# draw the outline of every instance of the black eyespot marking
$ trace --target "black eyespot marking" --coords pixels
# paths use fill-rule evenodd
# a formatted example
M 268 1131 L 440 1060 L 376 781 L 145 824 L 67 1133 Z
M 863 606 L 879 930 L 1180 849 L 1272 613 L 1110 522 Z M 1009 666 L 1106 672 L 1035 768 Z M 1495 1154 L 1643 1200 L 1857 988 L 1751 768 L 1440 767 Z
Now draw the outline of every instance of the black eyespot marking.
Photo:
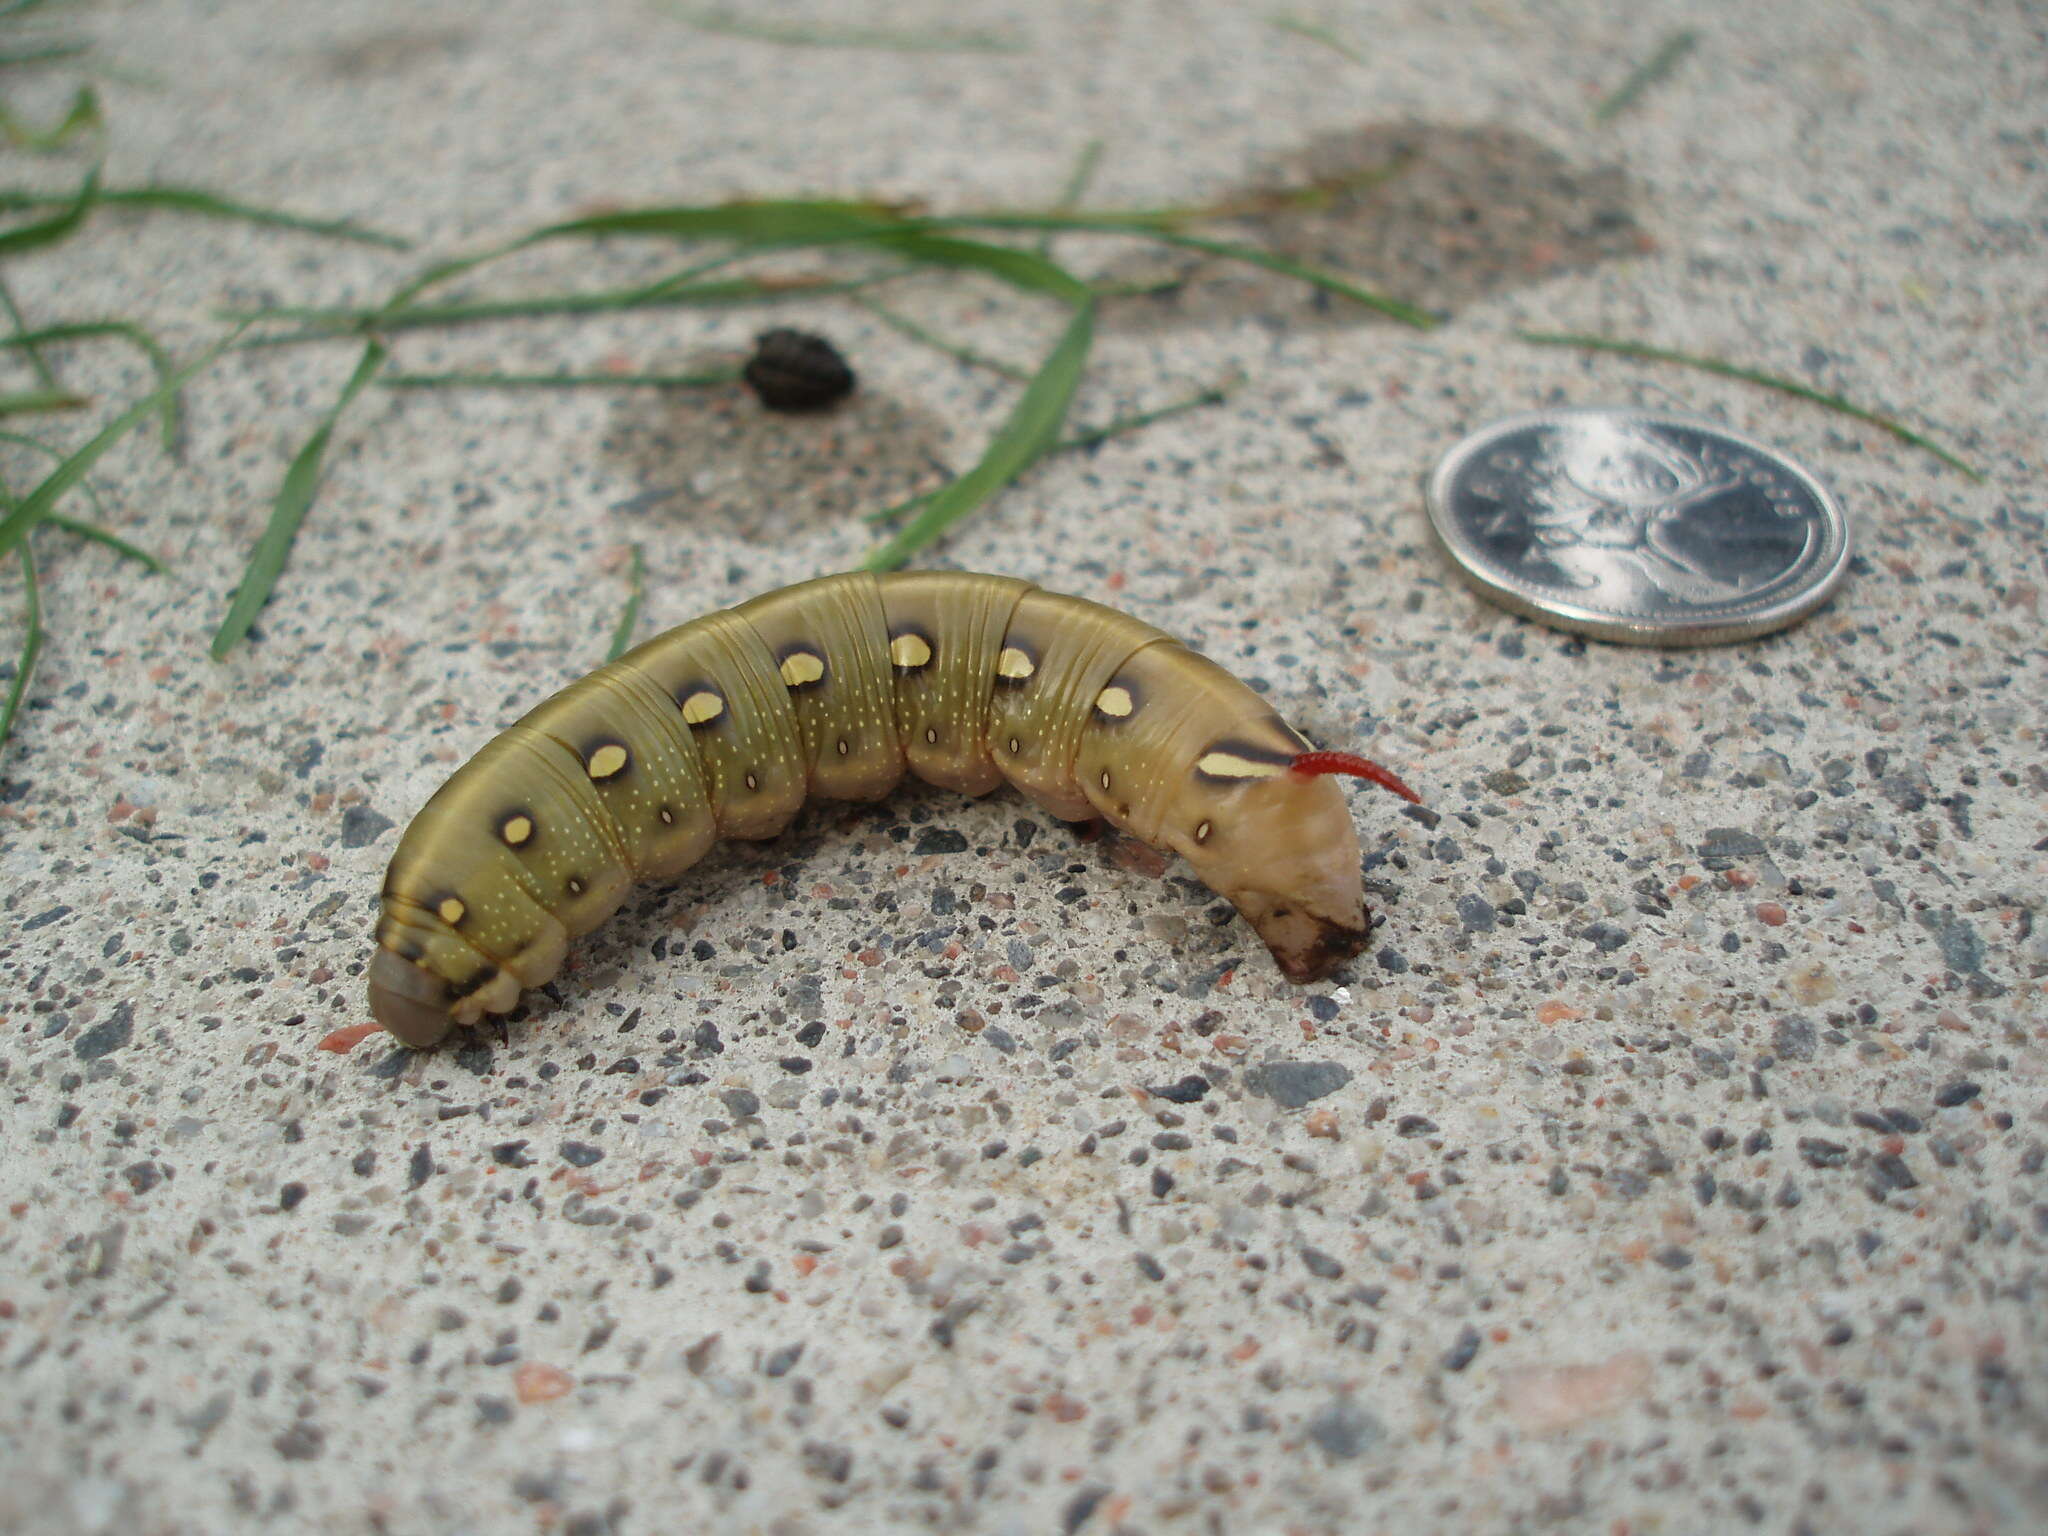
M 658 818 L 665 825 L 673 825 L 675 821 L 675 815 L 672 807 L 664 806 L 658 810 Z
M 676 691 L 676 702 L 686 725 L 694 728 L 714 728 L 724 724 L 728 716 L 727 703 L 721 691 L 709 682 L 688 683 Z
M 830 674 L 825 657 L 817 648 L 803 644 L 795 644 L 784 648 L 778 655 L 778 674 L 791 693 L 821 686 Z
M 756 791 L 760 787 L 757 777 L 753 772 L 749 772 L 744 775 L 744 781 L 746 788 L 750 791 Z
M 894 670 L 900 674 L 908 674 L 922 669 L 930 664 L 936 651 L 929 635 L 916 627 L 907 627 L 891 635 L 888 650 Z
M 585 892 L 586 887 L 584 881 L 577 877 L 571 877 L 565 882 L 567 891 L 572 895 L 579 895 Z
M 1106 685 L 1098 695 L 1093 706 L 1096 717 L 1101 721 L 1116 722 L 1126 720 L 1137 712 L 1143 701 L 1143 694 L 1132 680 L 1119 676 Z
M 1019 687 L 1028 682 L 1037 672 L 1040 662 L 1039 647 L 1015 636 L 1007 636 L 996 660 L 996 681 L 999 686 Z
M 1213 833 L 1213 826 L 1210 821 L 1204 820 L 1194 830 L 1194 840 L 1199 844 L 1205 844 Z
M 585 745 L 582 753 L 587 773 L 594 782 L 608 782 L 625 774 L 631 765 L 631 752 L 624 743 L 612 738 L 598 738 Z

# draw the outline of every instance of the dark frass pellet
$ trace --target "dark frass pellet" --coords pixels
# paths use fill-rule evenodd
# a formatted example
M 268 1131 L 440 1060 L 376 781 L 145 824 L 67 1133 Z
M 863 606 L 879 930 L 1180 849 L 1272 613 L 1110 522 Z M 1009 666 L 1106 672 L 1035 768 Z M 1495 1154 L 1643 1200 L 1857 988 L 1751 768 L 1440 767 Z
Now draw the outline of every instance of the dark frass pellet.
M 831 406 L 851 393 L 857 380 L 849 365 L 829 341 L 815 334 L 780 327 L 760 334 L 756 340 L 756 350 L 743 369 L 743 378 L 767 409 L 785 412 L 817 411 Z

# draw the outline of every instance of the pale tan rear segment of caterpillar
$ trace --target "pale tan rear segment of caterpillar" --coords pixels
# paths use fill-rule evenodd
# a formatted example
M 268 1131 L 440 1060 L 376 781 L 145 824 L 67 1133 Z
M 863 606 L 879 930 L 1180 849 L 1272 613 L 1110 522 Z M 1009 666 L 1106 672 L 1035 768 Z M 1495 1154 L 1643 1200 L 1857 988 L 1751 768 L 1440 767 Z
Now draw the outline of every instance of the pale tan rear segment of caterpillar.
M 1148 843 L 1177 852 L 1254 926 L 1290 980 L 1315 981 L 1362 949 L 1368 934 L 1355 829 L 1331 773 L 1356 773 L 1416 798 L 1386 770 L 1346 754 L 1313 751 L 1253 690 L 1161 631 L 1114 610 L 997 575 L 919 572 L 830 576 L 779 590 L 673 629 L 556 694 L 497 737 L 443 785 L 405 831 L 386 875 L 368 991 L 374 1017 L 408 1045 L 430 1046 L 454 1026 L 507 1010 L 559 970 L 569 941 L 610 916 L 635 881 L 679 875 L 723 837 L 770 838 L 784 829 L 808 797 L 879 799 L 909 773 L 974 796 L 1009 782 L 1057 817 L 1103 818 Z

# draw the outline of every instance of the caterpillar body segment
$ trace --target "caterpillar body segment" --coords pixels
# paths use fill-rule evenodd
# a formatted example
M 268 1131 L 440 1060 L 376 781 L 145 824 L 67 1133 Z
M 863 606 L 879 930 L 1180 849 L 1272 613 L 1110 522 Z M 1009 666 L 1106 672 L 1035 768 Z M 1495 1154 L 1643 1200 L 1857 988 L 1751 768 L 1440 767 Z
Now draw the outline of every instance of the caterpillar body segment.
M 721 839 L 776 836 L 810 795 L 863 801 L 884 797 L 906 773 L 975 796 L 1008 782 L 1063 819 L 1103 818 L 1148 843 L 1175 851 L 1252 923 L 1290 980 L 1315 981 L 1362 949 L 1368 933 L 1356 832 L 1332 773 L 1367 775 L 1415 799 L 1387 770 L 1347 754 L 1313 751 L 1253 690 L 1167 634 L 1124 613 L 997 575 L 917 572 L 831 576 L 781 589 L 675 628 L 555 694 L 483 748 L 435 793 L 404 833 L 386 875 L 368 991 L 374 1017 L 408 1045 L 430 1046 L 451 1028 L 507 1009 L 558 971 L 571 940 L 609 917 L 636 881 L 677 876 Z

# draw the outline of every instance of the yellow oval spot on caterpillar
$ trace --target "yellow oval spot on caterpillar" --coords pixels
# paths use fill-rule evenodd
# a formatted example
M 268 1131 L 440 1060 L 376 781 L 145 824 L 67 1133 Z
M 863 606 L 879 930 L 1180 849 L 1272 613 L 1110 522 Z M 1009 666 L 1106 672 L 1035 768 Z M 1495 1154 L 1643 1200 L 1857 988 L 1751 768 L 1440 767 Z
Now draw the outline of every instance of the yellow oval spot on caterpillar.
M 1205 843 L 1211 835 L 1213 828 L 1211 822 L 1205 820 L 1196 827 L 1193 838 L 1199 843 Z
M 451 896 L 444 899 L 438 904 L 437 911 L 443 921 L 452 926 L 461 922 L 467 911 L 464 903 L 458 898 Z
M 782 659 L 778 673 L 788 687 L 795 688 L 817 683 L 825 675 L 825 664 L 823 658 L 814 652 L 799 649 L 791 651 Z
M 1285 771 L 1285 764 L 1260 762 L 1225 751 L 1210 751 L 1196 763 L 1197 771 L 1212 777 L 1246 779 L 1274 777 Z
M 1036 670 L 1036 662 L 1028 652 L 1018 647 L 1004 647 L 999 654 L 997 665 L 998 675 L 1004 678 L 1019 681 L 1031 677 Z
M 1113 685 L 1101 691 L 1095 706 L 1098 711 L 1113 718 L 1125 718 L 1133 713 L 1135 706 L 1134 698 L 1127 688 L 1117 685 Z
M 904 632 L 893 637 L 890 643 L 889 652 L 893 664 L 899 668 L 912 669 L 923 667 L 931 661 L 933 653 L 931 646 L 924 636 L 913 632 Z
M 1111 785 L 1111 775 L 1108 770 L 1104 770 L 1100 775 L 1100 784 L 1102 789 L 1106 791 L 1110 789 Z
M 529 816 L 522 814 L 515 814 L 505 819 L 500 828 L 501 837 L 509 845 L 515 847 L 521 846 L 531 838 L 535 826 Z
M 702 725 L 717 719 L 724 711 L 726 701 L 717 693 L 707 689 L 690 694 L 682 703 L 681 711 L 685 724 L 693 726 Z
M 626 766 L 629 756 L 626 748 L 616 743 L 607 743 L 596 750 L 588 759 L 588 773 L 593 780 L 603 780 L 614 776 Z

